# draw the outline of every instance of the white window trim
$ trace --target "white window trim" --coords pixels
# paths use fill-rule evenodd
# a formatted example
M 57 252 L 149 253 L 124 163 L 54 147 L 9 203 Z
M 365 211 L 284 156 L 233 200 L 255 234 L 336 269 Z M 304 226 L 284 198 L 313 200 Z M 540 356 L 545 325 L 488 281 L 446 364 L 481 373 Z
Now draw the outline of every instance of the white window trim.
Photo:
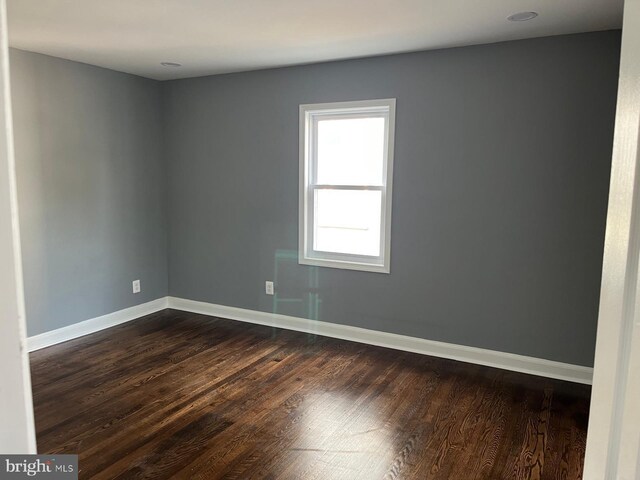
M 371 100 L 300 105 L 299 130 L 299 264 L 382 273 L 390 273 L 391 248 L 390 250 L 392 199 L 394 139 L 395 135 L 395 99 L 378 99 Z M 314 116 L 325 116 L 339 114 L 348 114 L 351 109 L 355 115 L 366 113 L 382 113 L 389 119 L 386 123 L 383 180 L 383 186 L 377 187 L 331 186 L 311 185 L 311 174 L 310 169 L 313 147 L 310 133 Z M 378 189 L 382 191 L 381 232 L 381 256 L 375 257 L 314 251 L 311 247 L 313 222 L 312 201 L 311 196 L 316 188 Z

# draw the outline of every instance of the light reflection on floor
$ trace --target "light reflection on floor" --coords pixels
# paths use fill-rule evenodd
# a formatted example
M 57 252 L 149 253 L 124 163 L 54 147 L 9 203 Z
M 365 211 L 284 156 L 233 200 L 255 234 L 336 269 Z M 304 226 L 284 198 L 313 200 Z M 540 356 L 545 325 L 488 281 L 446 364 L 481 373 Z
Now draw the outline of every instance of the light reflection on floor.
M 297 465 L 288 472 L 283 472 L 283 478 L 319 478 L 330 479 L 382 478 L 393 460 L 393 434 L 385 420 L 384 412 L 378 411 L 374 401 L 364 408 L 354 397 L 336 392 L 320 392 L 306 396 L 303 406 L 304 412 L 299 420 L 298 430 L 295 434 L 296 442 L 290 448 L 289 458 Z

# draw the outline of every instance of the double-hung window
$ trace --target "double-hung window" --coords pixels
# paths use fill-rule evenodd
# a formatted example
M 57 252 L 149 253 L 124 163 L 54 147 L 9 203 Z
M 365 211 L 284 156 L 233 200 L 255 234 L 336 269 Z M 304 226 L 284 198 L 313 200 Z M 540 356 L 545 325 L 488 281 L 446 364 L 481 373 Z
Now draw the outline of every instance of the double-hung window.
M 300 105 L 300 208 L 299 263 L 303 264 L 388 273 L 390 269 L 391 196 L 395 115 L 395 99 L 376 100 L 304 105 Z

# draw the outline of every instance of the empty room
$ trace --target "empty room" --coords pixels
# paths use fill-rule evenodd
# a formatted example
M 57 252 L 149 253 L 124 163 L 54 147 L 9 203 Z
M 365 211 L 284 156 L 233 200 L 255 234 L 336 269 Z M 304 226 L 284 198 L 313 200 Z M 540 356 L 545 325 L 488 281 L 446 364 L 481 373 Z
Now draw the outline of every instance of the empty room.
M 0 0 L 2 123 L 0 149 L 1 359 L 0 478 L 163 479 L 411 479 L 466 480 L 539 479 L 640 480 L 640 352 L 638 178 L 640 106 L 640 0 L 437 2 L 433 0 L 364 1 L 218 0 Z

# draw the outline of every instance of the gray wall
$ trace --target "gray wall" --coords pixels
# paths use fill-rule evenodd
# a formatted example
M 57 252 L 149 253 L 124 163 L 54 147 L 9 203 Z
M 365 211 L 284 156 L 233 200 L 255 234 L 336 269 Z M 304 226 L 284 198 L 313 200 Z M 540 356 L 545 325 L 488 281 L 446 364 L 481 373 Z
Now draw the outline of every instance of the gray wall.
M 166 181 L 161 148 L 160 86 L 158 82 L 47 56 L 12 49 L 11 54 L 12 87 L 18 186 L 28 328 L 28 335 L 34 335 L 165 296 L 167 292 L 166 205 Z M 135 278 L 142 281 L 142 293 L 133 296 L 130 284 Z
M 317 318 L 321 320 L 590 366 L 593 361 L 619 55 L 619 31 L 539 39 L 175 81 L 163 83 L 165 147 L 169 182 L 169 292 L 174 296 L 246 308 Z M 397 97 L 391 275 L 301 266 L 286 256 L 296 254 L 298 229 L 298 104 L 388 97 Z M 264 294 L 264 281 L 276 278 L 278 294 L 299 302 L 277 302 Z

